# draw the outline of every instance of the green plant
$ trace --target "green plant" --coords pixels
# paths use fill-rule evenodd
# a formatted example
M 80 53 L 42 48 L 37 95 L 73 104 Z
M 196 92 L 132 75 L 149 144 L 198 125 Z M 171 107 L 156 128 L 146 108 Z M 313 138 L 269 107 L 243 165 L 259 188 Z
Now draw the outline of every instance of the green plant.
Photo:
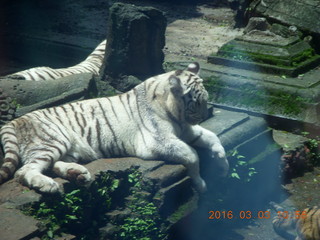
M 128 182 L 132 184 L 132 186 L 136 188 L 140 188 L 141 186 L 140 182 L 141 180 L 141 172 L 137 170 L 133 171 L 132 173 L 128 174 Z
M 227 153 L 230 162 L 233 162 L 233 166 L 231 168 L 230 178 L 237 179 L 245 182 L 249 182 L 252 180 L 253 176 L 257 174 L 257 173 L 254 167 L 250 167 L 250 166 L 247 161 L 244 161 L 245 157 L 239 153 L 237 149 L 234 149 Z
M 12 102 L 12 103 L 16 108 L 17 109 L 21 108 L 23 106 L 17 102 L 17 99 L 13 99 Z
M 161 239 L 164 237 L 164 233 L 160 230 L 159 226 L 162 221 L 157 212 L 157 208 L 152 202 L 140 201 L 135 202 L 129 207 L 132 212 L 132 217 L 125 218 L 123 224 L 121 227 L 119 236 L 121 240 L 152 240 Z
M 129 174 L 128 175 L 128 181 L 132 187 L 131 188 L 131 200 L 128 202 L 127 207 L 131 213 L 123 222 L 120 226 L 120 230 L 117 235 L 117 239 L 124 240 L 159 240 L 164 238 L 165 234 L 161 227 L 163 220 L 159 215 L 157 207 L 151 202 L 146 198 L 142 197 L 140 194 L 144 187 L 142 183 L 142 177 L 141 172 L 136 169 Z
M 318 135 L 316 138 L 312 138 L 308 140 L 305 144 L 307 153 L 311 161 L 311 164 L 314 166 L 319 166 L 320 164 L 320 138 Z
M 104 222 L 104 214 L 110 207 L 112 203 L 112 199 L 111 195 L 119 186 L 120 182 L 111 175 L 107 173 L 101 173 L 93 184 L 88 188 L 81 188 L 68 191 L 62 195 L 50 196 L 43 196 L 42 201 L 22 209 L 25 214 L 31 215 L 40 220 L 46 231 L 42 238 L 43 239 L 53 239 L 62 232 L 75 233 L 84 239 L 93 233 L 100 224 Z
M 99 239 L 99 228 L 105 225 L 108 219 L 106 213 L 117 208 L 126 208 L 132 213 L 124 219 L 111 219 L 113 225 L 118 227 L 119 231 L 116 235 L 119 240 L 135 239 L 152 240 L 162 239 L 165 235 L 162 227 L 164 222 L 158 213 L 157 208 L 144 193 L 144 184 L 142 180 L 141 172 L 134 168 L 131 169 L 114 173 L 109 173 L 101 172 L 96 178 L 89 188 L 79 188 L 70 190 L 61 195 L 49 196 L 44 195 L 41 201 L 25 207 L 22 211 L 26 214 L 31 215 L 40 220 L 44 233 L 41 239 L 55 239 L 62 233 L 69 233 L 74 235 L 79 239 Z
M 291 116 L 295 116 L 301 113 L 308 106 L 306 105 L 313 102 L 312 99 L 300 96 L 295 95 L 287 92 L 283 90 L 279 90 L 264 88 L 260 86 L 251 84 L 244 84 L 236 88 L 231 85 L 229 85 L 220 77 L 213 75 L 204 79 L 204 85 L 209 94 L 209 100 L 216 103 L 220 103 L 235 106 L 244 107 L 252 109 L 258 109 L 259 111 L 262 109 L 270 114 L 283 114 Z M 241 87 L 241 91 L 237 90 Z

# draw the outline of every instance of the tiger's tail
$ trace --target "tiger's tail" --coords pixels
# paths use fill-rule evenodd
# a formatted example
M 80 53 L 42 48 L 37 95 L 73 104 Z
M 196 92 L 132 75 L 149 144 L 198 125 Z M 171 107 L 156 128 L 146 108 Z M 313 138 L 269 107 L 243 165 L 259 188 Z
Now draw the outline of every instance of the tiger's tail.
M 13 175 L 18 167 L 20 161 L 19 154 L 19 150 L 18 143 L 15 130 L 15 127 L 13 123 L 9 123 L 5 125 L 0 129 L 0 134 L 2 145 L 3 145 L 4 157 L 2 166 L 0 168 L 0 184 L 4 183 L 6 181 L 13 176 Z
M 107 40 L 105 40 L 101 42 L 93 51 L 85 60 L 78 64 L 69 68 L 70 69 L 83 69 L 86 71 L 90 70 L 93 74 L 98 75 L 103 62 L 104 57 L 105 53 L 106 46 Z

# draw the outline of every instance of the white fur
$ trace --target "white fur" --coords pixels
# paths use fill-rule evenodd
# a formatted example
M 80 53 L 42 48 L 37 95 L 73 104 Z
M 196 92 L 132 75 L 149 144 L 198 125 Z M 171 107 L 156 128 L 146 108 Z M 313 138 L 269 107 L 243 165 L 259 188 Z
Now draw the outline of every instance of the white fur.
M 216 135 L 196 124 L 192 126 L 188 121 L 183 110 L 183 102 L 186 92 L 186 82 L 190 75 L 198 77 L 192 73 L 185 71 L 172 78 L 175 72 L 170 72 L 150 78 L 132 90 L 119 96 L 87 100 L 69 104 L 59 107 L 35 111 L 19 118 L 6 125 L 0 133 L 6 149 L 10 149 L 7 139 L 11 138 L 14 129 L 16 140 L 19 147 L 19 156 L 22 160 L 23 165 L 16 174 L 20 181 L 30 187 L 45 192 L 58 192 L 58 184 L 43 174 L 52 164 L 54 171 L 58 176 L 84 184 L 90 181 L 90 174 L 85 167 L 76 163 L 83 161 L 89 162 L 102 157 L 129 156 L 135 156 L 144 159 L 158 159 L 184 165 L 198 190 L 202 192 L 206 190 L 206 185 L 199 173 L 199 158 L 195 150 L 192 146 L 207 148 L 212 152 L 212 158 L 222 169 L 221 175 L 226 175 L 229 165 L 225 155 L 225 151 Z M 205 99 L 207 94 L 203 88 Z M 188 144 L 193 141 L 193 146 Z M 200 85 L 200 90 L 204 87 Z

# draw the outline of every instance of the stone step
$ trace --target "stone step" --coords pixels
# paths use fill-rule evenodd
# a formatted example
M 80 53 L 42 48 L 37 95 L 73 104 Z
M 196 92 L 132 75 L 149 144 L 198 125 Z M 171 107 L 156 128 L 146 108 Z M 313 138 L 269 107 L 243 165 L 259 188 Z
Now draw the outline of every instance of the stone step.
M 204 127 L 214 132 L 219 136 L 224 147 L 229 154 L 228 158 L 230 165 L 230 173 L 234 172 L 239 160 L 247 163 L 247 168 L 253 168 L 257 173 L 254 178 L 254 183 L 247 183 L 242 179 L 243 183 L 237 185 L 237 191 L 243 191 L 243 195 L 236 198 L 243 198 L 244 202 L 255 204 L 255 202 L 260 203 L 273 196 L 279 189 L 279 166 L 281 155 L 280 147 L 274 142 L 272 135 L 272 131 L 268 126 L 263 118 L 250 115 L 245 113 L 241 113 L 230 111 L 223 109 L 215 108 L 213 117 L 201 124 Z M 201 149 L 199 153 L 202 163 L 201 171 L 204 178 L 208 184 L 210 191 L 209 196 L 213 192 L 216 187 L 219 180 L 215 177 L 214 164 L 209 161 L 211 160 L 208 156 L 208 152 Z M 252 196 L 257 192 L 260 194 L 255 197 Z
M 188 177 L 186 177 L 181 180 L 167 187 L 160 189 L 155 195 L 153 199 L 157 206 L 158 206 L 160 214 L 164 217 L 167 217 L 174 213 L 178 208 L 187 202 L 194 197 L 194 192 L 189 190 L 192 183 L 191 179 Z M 192 204 L 193 207 L 197 206 L 195 200 Z

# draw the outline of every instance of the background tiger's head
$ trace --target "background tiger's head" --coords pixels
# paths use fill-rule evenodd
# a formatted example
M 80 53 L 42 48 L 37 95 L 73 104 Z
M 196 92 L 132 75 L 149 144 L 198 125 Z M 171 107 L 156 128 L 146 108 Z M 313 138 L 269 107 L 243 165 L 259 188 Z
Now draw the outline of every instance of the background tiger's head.
M 187 123 L 194 125 L 199 123 L 207 118 L 208 113 L 207 106 L 208 94 L 203 85 L 203 80 L 198 75 L 200 70 L 200 66 L 198 62 L 189 64 L 187 69 L 183 71 L 179 70 L 175 71 L 169 78 L 170 88 L 171 91 L 175 97 L 183 106 L 182 110 L 184 114 L 184 118 Z

